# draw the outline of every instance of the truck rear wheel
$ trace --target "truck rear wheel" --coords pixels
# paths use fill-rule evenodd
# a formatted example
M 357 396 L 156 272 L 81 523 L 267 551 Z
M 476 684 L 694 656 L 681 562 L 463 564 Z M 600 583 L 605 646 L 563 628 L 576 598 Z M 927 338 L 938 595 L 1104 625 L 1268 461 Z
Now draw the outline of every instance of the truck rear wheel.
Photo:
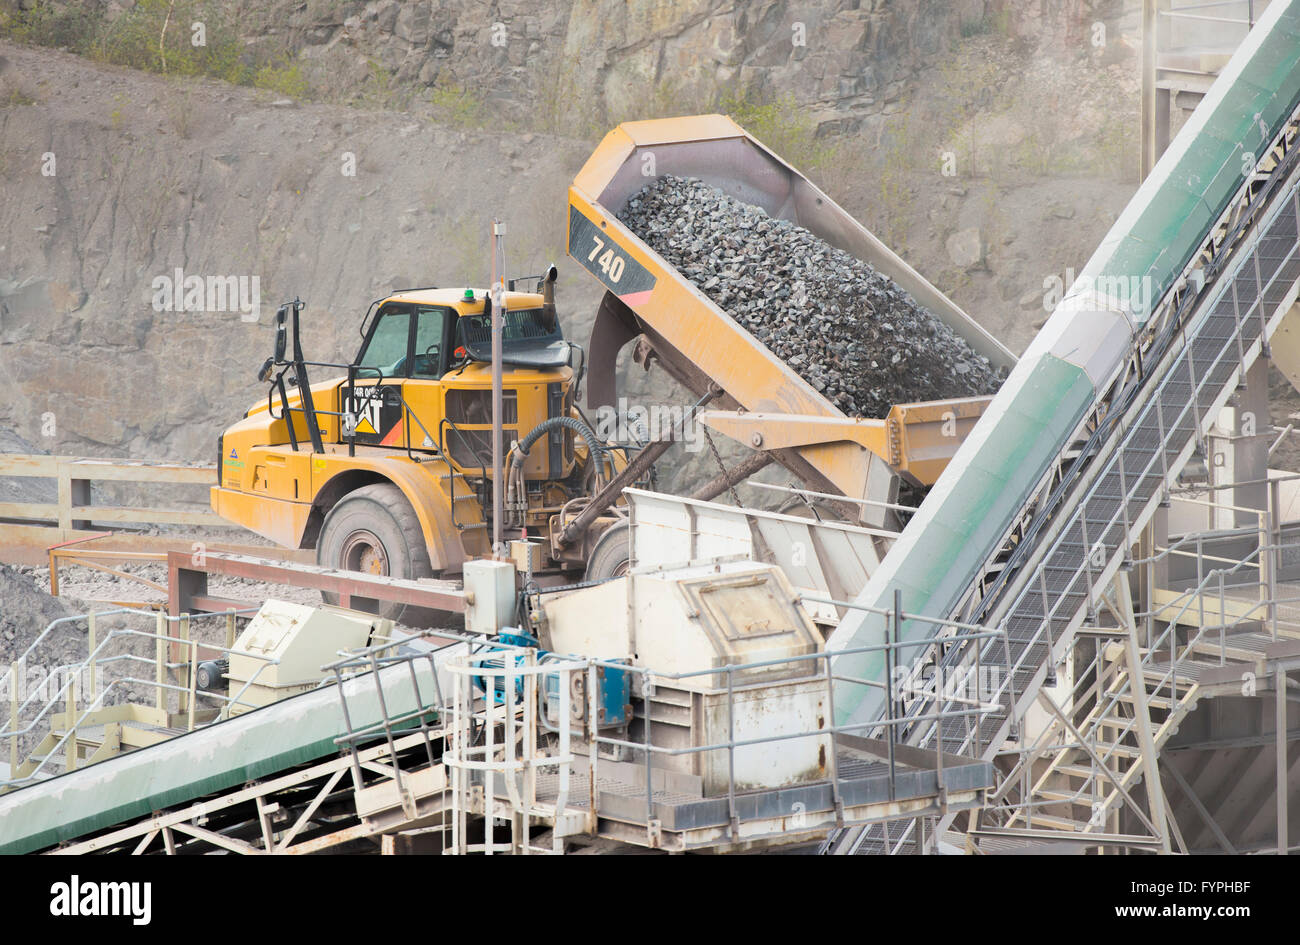
M 412 507 L 400 490 L 392 484 L 380 483 L 360 488 L 341 499 L 326 516 L 317 543 L 317 563 L 323 567 L 413 580 L 432 577 L 433 572 L 422 529 Z M 434 612 L 404 604 L 380 602 L 378 616 L 409 623 L 426 621 Z M 326 603 L 337 603 L 338 596 L 329 592 L 321 592 Z
M 604 580 L 624 576 L 630 568 L 630 531 L 627 523 L 623 520 L 608 527 L 597 540 L 588 561 L 584 577 L 588 581 Z

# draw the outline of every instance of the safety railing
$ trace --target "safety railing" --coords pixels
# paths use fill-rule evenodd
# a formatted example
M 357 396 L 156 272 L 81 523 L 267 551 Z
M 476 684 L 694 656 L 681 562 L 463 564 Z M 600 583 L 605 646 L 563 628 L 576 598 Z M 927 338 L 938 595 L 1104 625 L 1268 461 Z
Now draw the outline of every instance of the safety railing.
M 150 562 L 165 565 L 167 558 L 167 552 L 154 552 L 106 549 L 87 547 L 87 542 L 93 542 L 93 539 L 77 539 L 51 546 L 48 550 L 50 593 L 54 598 L 60 596 L 61 566 L 76 566 L 107 574 L 122 581 L 143 586 L 162 596 L 155 602 L 141 600 L 119 601 L 125 606 L 154 607 L 165 608 L 168 591 L 167 586 L 139 574 L 107 566 L 106 562 Z
M 1284 618 L 1279 606 L 1300 603 L 1300 598 L 1282 595 L 1281 564 L 1287 551 L 1300 552 L 1300 542 L 1286 542 L 1279 520 L 1277 489 L 1267 491 L 1264 509 L 1252 509 L 1220 503 L 1203 503 L 1212 508 L 1231 511 L 1243 517 L 1255 516 L 1258 525 L 1189 533 L 1155 549 L 1155 553 L 1133 563 L 1147 572 L 1153 593 L 1161 598 L 1152 602 L 1151 610 L 1139 614 L 1147 627 L 1149 645 L 1153 626 L 1158 622 L 1187 623 L 1189 605 L 1196 607 L 1196 625 L 1207 626 L 1207 601 L 1223 622 L 1231 611 L 1237 613 L 1234 621 L 1217 625 L 1220 632 L 1234 630 L 1247 623 L 1258 622 L 1274 641 L 1284 635 L 1300 633 L 1300 621 Z M 1179 590 L 1167 590 L 1155 587 L 1155 567 L 1176 558 L 1193 560 L 1197 566 L 1192 586 Z M 1254 542 L 1244 553 L 1231 558 L 1207 553 L 1206 546 L 1234 539 Z
M 639 681 L 642 706 L 640 740 L 603 732 L 589 722 L 585 736 L 592 744 L 586 809 L 597 819 L 600 813 L 599 781 L 600 747 L 640 758 L 647 831 L 655 822 L 655 773 L 670 768 L 674 758 L 726 753 L 727 838 L 738 842 L 745 833 L 745 822 L 736 799 L 747 790 L 738 787 L 737 758 L 739 752 L 767 749 L 779 752 L 786 743 L 815 740 L 825 747 L 827 778 L 833 800 L 832 825 L 841 826 L 855 822 L 844 809 L 844 775 L 840 768 L 841 740 L 879 727 L 880 723 L 835 723 L 836 683 L 888 690 L 883 743 L 890 801 L 895 799 L 899 765 L 896 756 L 899 728 L 910 721 L 901 710 L 902 701 L 918 689 L 916 679 L 902 672 L 901 650 L 914 649 L 917 644 L 898 639 L 896 629 L 901 620 L 922 618 L 895 610 L 884 610 L 805 594 L 811 600 L 873 612 L 886 623 L 886 639 L 884 643 L 832 653 L 823 651 L 748 663 L 734 663 L 690 672 L 666 673 L 613 661 L 591 659 L 566 662 L 558 668 L 542 663 L 534 673 L 563 672 L 585 675 L 586 719 L 599 718 L 597 675 L 601 670 L 628 673 Z M 757 671 L 777 671 L 782 681 L 809 680 L 820 683 L 826 708 L 816 726 L 745 738 L 737 734 L 737 696 L 764 684 L 746 679 Z M 681 748 L 656 743 L 653 706 L 658 688 L 683 686 L 704 697 L 725 697 L 727 738 Z M 975 719 L 998 710 L 984 695 L 984 675 L 978 669 L 971 675 L 939 683 L 968 691 L 967 697 L 958 697 L 961 706 L 943 711 L 944 719 Z M 877 680 L 848 676 L 833 670 L 836 657 L 863 653 L 885 653 L 889 685 Z M 1002 632 L 937 620 L 945 625 L 951 642 L 1003 640 Z M 945 756 L 939 751 L 933 756 L 937 787 L 943 789 Z M 567 687 L 562 680 L 557 689 L 562 693 Z
M 380 739 L 387 743 L 389 754 L 389 772 L 400 794 L 405 791 L 403 770 L 410 765 L 399 755 L 398 740 L 418 734 L 426 766 L 432 767 L 442 762 L 443 712 L 447 704 L 437 670 L 450 649 L 482 638 L 447 630 L 440 630 L 415 640 L 427 644 L 427 649 L 411 652 L 412 638 L 394 639 L 358 649 L 323 667 L 327 675 L 332 675 L 340 698 L 345 732 L 335 743 L 351 754 L 354 788 L 359 791 L 367 785 L 358 756 L 359 749 Z M 343 681 L 368 675 L 368 684 L 354 695 L 354 699 L 372 693 L 379 707 L 376 721 L 366 725 L 353 725 L 354 713 L 349 707 L 348 690 Z M 403 702 L 413 708 L 400 712 L 389 711 L 399 687 L 404 688 L 409 682 L 410 689 Z M 427 673 L 426 683 L 420 684 L 421 668 Z M 404 667 L 406 672 L 384 672 L 395 667 Z
M 596 744 L 643 753 L 646 823 L 654 820 L 654 772 L 672 758 L 725 751 L 727 758 L 726 794 L 728 813 L 728 840 L 737 841 L 744 836 L 744 822 L 737 804 L 738 791 L 736 772 L 737 753 L 742 750 L 769 747 L 777 752 L 785 742 L 815 739 L 828 744 L 826 759 L 837 828 L 859 821 L 845 815 L 840 757 L 841 738 L 883 728 L 890 801 L 895 800 L 899 765 L 895 751 L 902 743 L 898 736 L 901 727 L 915 720 L 898 711 L 905 695 L 924 689 L 912 675 L 899 675 L 903 665 L 897 654 L 916 645 L 907 641 L 889 640 L 878 645 L 816 653 L 744 664 L 733 664 L 685 673 L 659 673 L 646 669 L 632 670 L 639 676 L 646 703 L 652 701 L 656 687 L 722 675 L 726 686 L 701 690 L 706 695 L 726 695 L 727 739 L 706 744 L 675 748 L 654 744 L 652 712 L 646 711 L 642 720 L 644 737 L 639 742 L 597 733 L 591 738 Z M 817 727 L 750 738 L 736 737 L 736 695 L 750 687 L 737 684 L 737 676 L 763 669 L 805 667 L 807 676 L 823 682 L 827 709 L 825 722 Z M 883 722 L 835 724 L 835 682 L 888 691 L 886 716 Z M 983 675 L 978 669 L 956 681 L 939 682 L 948 688 L 968 689 L 971 695 L 953 697 L 958 706 L 919 719 L 924 720 L 979 718 L 999 709 L 983 695 Z M 886 674 L 892 683 L 835 673 L 832 662 L 840 656 L 883 652 L 886 656 Z M 1002 639 L 1000 630 L 956 630 L 948 639 L 955 642 Z M 587 693 L 593 694 L 597 667 L 628 669 L 626 665 L 591 659 L 588 663 Z M 944 788 L 945 753 L 936 750 L 933 761 L 939 790 Z M 881 615 L 895 627 L 899 619 L 915 619 L 915 615 L 885 610 Z M 846 607 L 854 604 L 829 598 L 814 599 Z M 593 769 L 598 763 L 598 752 L 592 752 Z
M 78 733 L 109 720 L 134 722 L 167 734 L 190 730 L 227 717 L 234 706 L 257 707 L 243 698 L 265 669 L 279 661 L 264 655 L 234 649 L 235 618 L 250 611 L 172 617 L 160 612 L 130 608 L 116 609 L 61 618 L 51 622 L 0 677 L 0 693 L 8 696 L 8 723 L 0 735 L 0 744 L 9 744 L 9 776 L 0 780 L 0 793 L 50 777 L 54 756 L 63 754 L 66 771 L 78 766 L 80 749 Z M 197 688 L 199 654 L 249 657 L 258 666 L 237 691 L 231 694 Z M 85 624 L 87 656 L 76 662 L 43 667 L 35 656 L 60 628 Z M 192 620 L 224 621 L 226 645 L 201 641 L 192 634 Z M 116 617 L 142 617 L 154 623 L 152 632 L 122 625 L 99 634 L 100 621 Z M 133 639 L 154 643 L 152 658 L 133 653 L 120 645 Z M 129 702 L 136 689 L 153 690 L 152 705 Z M 152 666 L 152 677 L 134 674 L 129 667 Z M 24 742 L 38 746 L 24 761 L 20 759 Z M 220 708 L 199 710 L 199 698 L 207 699 Z M 124 694 L 123 703 L 109 703 L 116 690 Z M 127 667 L 108 679 L 108 668 Z M 168 675 L 175 671 L 181 682 L 168 682 Z M 176 712 L 170 711 L 172 693 L 176 694 Z M 40 676 L 34 684 L 28 676 Z M 120 710 L 124 702 L 131 711 Z
M 1110 659 L 1101 645 L 1086 664 L 1075 664 L 1074 683 L 1062 703 L 1065 710 L 1087 717 L 1072 734 L 1086 738 L 1052 741 L 1062 730 L 1056 726 L 1046 727 L 1030 742 L 1001 753 L 1018 758 L 992 799 L 998 802 L 1018 785 L 1022 795 L 1013 803 L 993 803 L 985 811 L 990 816 L 1022 817 L 1031 826 L 1035 809 L 1088 800 L 1104 805 L 1103 780 L 1118 783 L 1113 774 L 1136 744 L 1141 719 L 1121 711 L 1123 703 L 1132 702 L 1134 686 L 1143 686 L 1149 699 L 1161 699 L 1159 707 L 1151 709 L 1157 749 L 1170 730 L 1170 721 L 1184 714 L 1199 698 L 1192 666 L 1216 658 L 1219 667 L 1243 660 L 1230 655 L 1234 634 L 1262 629 L 1275 640 L 1283 631 L 1300 637 L 1300 625 L 1289 627 L 1277 618 L 1277 604 L 1300 603 L 1300 597 L 1277 597 L 1267 581 L 1240 581 L 1239 575 L 1269 571 L 1268 561 L 1285 549 L 1300 549 L 1300 543 L 1285 545 L 1260 544 L 1238 560 L 1207 570 L 1202 567 L 1201 544 L 1208 537 L 1220 537 L 1224 532 L 1190 534 L 1149 556 L 1135 560 L 1135 567 L 1149 567 L 1177 552 L 1198 555 L 1198 575 L 1194 584 L 1147 610 L 1134 611 L 1135 625 L 1145 625 L 1149 637 L 1140 652 L 1142 662 L 1137 676 Z M 1068 751 L 1084 751 L 1089 757 L 1093 772 L 1071 796 L 1056 791 L 1051 798 L 1035 800 L 1026 781 L 1033 760 Z M 1125 627 L 1088 629 L 1100 639 L 1125 636 L 1130 630 Z M 1265 520 L 1272 518 L 1272 510 L 1239 510 L 1253 512 Z M 1205 599 L 1216 600 L 1217 607 L 1206 614 Z M 1242 598 L 1241 592 L 1257 591 L 1258 599 Z M 1252 529 L 1228 530 L 1228 534 L 1253 534 Z M 1182 552 L 1179 545 L 1191 545 L 1196 551 Z M 1153 626 L 1164 627 L 1156 634 L 1150 633 Z M 1145 816 L 1135 807 L 1139 820 Z
M 1008 673 L 995 695 L 1004 710 L 990 719 L 987 732 L 949 732 L 937 723 L 913 726 L 908 736 L 912 745 L 952 745 L 957 754 L 977 750 L 982 736 L 985 753 L 995 752 L 1006 736 L 1013 735 L 1021 701 L 1034 697 L 1033 688 L 1049 673 L 1063 636 L 1073 628 L 1080 612 L 1092 613 L 1101 577 L 1129 564 L 1127 550 L 1135 536 L 1132 515 L 1149 513 L 1152 502 L 1171 485 L 1170 466 L 1204 430 L 1204 411 L 1216 398 L 1202 396 L 1213 378 L 1215 396 L 1234 376 L 1243 377 L 1255 345 L 1266 345 L 1268 316 L 1263 303 L 1272 293 L 1274 303 L 1293 293 L 1294 273 L 1280 284 L 1277 279 L 1296 261 L 1300 220 L 1291 136 L 1295 117 L 1279 135 L 1276 148 L 1287 153 L 1273 179 L 1285 180 L 1269 200 L 1257 196 L 1252 211 L 1234 223 L 1211 269 L 1218 280 L 1207 296 L 1196 296 L 1196 306 L 1168 326 L 1179 334 L 1159 358 L 1164 362 L 1152 383 L 1138 385 L 1131 404 L 1116 405 L 1113 417 L 1103 418 L 1094 439 L 1103 432 L 1115 446 L 1107 455 L 1103 441 L 1089 447 L 1103 453 L 1090 470 L 1080 496 L 1056 516 L 1054 537 L 1048 539 L 1041 557 L 1022 578 L 997 624 L 1013 643 Z M 943 654 L 939 664 L 950 671 L 972 660 L 971 647 L 957 646 Z M 1268 236 L 1287 248 L 1283 255 L 1269 255 L 1267 272 L 1259 259 Z M 1236 246 L 1237 236 L 1253 223 L 1258 226 L 1250 242 Z M 1010 573 L 1005 567 L 996 584 L 1003 589 Z M 1023 680 L 1020 694 L 1016 694 L 1016 679 Z M 1065 496 L 1068 482 L 1056 487 Z
M 91 483 L 125 482 L 144 483 L 161 486 L 210 486 L 216 484 L 215 466 L 208 464 L 185 465 L 136 461 L 41 455 L 0 454 L 0 478 L 14 477 L 52 480 L 56 496 L 53 502 L 0 502 L 0 518 L 49 523 L 63 530 L 88 529 L 91 522 L 145 524 L 230 525 L 210 510 L 154 507 L 98 506 L 92 504 Z
M 521 853 L 562 852 L 562 833 L 577 812 L 570 806 L 574 743 L 581 732 L 572 725 L 570 674 L 586 672 L 589 664 L 581 660 L 539 660 L 536 649 L 504 647 L 490 659 L 465 657 L 447 664 L 453 680 L 450 733 L 444 760 L 450 772 L 453 803 L 450 843 L 446 851 L 453 854 L 515 852 Z M 531 833 L 533 818 L 539 814 L 553 824 L 551 850 L 534 847 Z M 538 777 L 554 768 L 558 786 L 547 804 L 540 803 Z M 483 842 L 470 842 L 468 815 L 477 808 L 486 817 Z M 553 724 L 548 724 L 545 680 L 557 678 L 556 695 L 558 710 Z M 511 821 L 512 837 L 509 845 L 496 841 L 492 825 L 497 817 Z M 559 742 L 555 751 L 545 748 L 543 732 L 553 732 Z M 497 802 L 498 784 L 505 792 L 505 802 Z M 582 818 L 587 830 L 594 828 L 594 819 Z
M 524 634 L 507 634 L 495 642 L 439 629 L 414 652 L 410 640 L 389 642 L 347 655 L 325 668 L 336 676 L 347 732 L 336 742 L 352 754 L 354 788 L 361 793 L 387 777 L 413 817 L 418 772 L 444 764 L 449 778 L 442 799 L 448 853 L 552 852 L 565 834 L 594 831 L 602 814 L 601 785 L 613 780 L 643 787 L 646 843 L 656 845 L 656 795 L 675 760 L 692 756 L 725 757 L 723 785 L 707 794 L 728 802 L 727 842 L 742 840 L 748 822 L 737 799 L 757 789 L 737 776 L 737 759 L 747 751 L 779 751 L 792 742 L 818 742 L 833 805 L 817 830 L 861 822 L 843 804 L 847 774 L 840 768 L 840 755 L 858 735 L 882 723 L 836 724 L 836 684 L 843 683 L 890 691 L 883 737 L 877 744 L 892 803 L 901 767 L 916 768 L 915 755 L 904 766 L 896 756 L 900 728 L 909 721 L 901 705 L 928 684 L 904 673 L 900 652 L 917 644 L 898 639 L 895 630 L 901 620 L 922 618 L 892 610 L 861 608 L 875 613 L 889 626 L 886 642 L 849 651 L 817 652 L 667 674 L 619 661 L 557 656 L 517 642 Z M 737 699 L 752 695 L 756 687 L 789 683 L 813 684 L 822 704 L 815 725 L 753 735 L 738 730 Z M 727 736 L 684 747 L 657 742 L 656 693 L 678 686 L 718 701 L 727 721 Z M 630 701 L 642 706 L 619 724 L 601 724 L 601 676 L 607 673 L 628 674 Z M 987 672 L 958 680 L 960 708 L 946 710 L 942 717 L 977 719 L 999 708 L 987 699 Z M 842 653 L 885 653 L 893 684 L 836 673 L 833 660 Z M 496 839 L 489 826 L 482 839 L 471 839 L 468 818 L 471 813 L 512 822 L 512 840 Z M 1004 640 L 1002 631 L 944 622 L 950 642 Z M 350 702 L 360 697 L 377 702 L 379 721 L 355 727 Z M 539 818 L 554 824 L 551 851 L 533 845 L 529 823 Z M 387 741 L 387 763 L 380 768 L 358 762 L 360 748 Z M 931 765 L 941 795 L 951 757 L 936 751 Z M 618 773 L 601 776 L 602 764 L 621 756 Z M 365 674 L 372 680 L 349 691 L 341 682 Z M 584 770 L 578 771 L 578 742 L 586 742 Z M 440 669 L 451 676 L 450 687 L 440 681 Z M 828 598 L 824 601 L 847 607 L 861 606 Z M 542 775 L 549 775 L 545 792 L 538 789 Z

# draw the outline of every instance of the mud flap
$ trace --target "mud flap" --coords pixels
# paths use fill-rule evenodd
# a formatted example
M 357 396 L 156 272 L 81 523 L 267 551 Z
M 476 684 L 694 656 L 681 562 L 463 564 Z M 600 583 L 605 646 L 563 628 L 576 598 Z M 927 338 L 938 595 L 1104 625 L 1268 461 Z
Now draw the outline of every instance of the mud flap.
M 642 333 L 634 312 L 613 293 L 606 291 L 595 317 L 588 346 L 587 405 L 589 409 L 615 406 L 617 394 L 616 365 L 618 355 L 625 345 Z

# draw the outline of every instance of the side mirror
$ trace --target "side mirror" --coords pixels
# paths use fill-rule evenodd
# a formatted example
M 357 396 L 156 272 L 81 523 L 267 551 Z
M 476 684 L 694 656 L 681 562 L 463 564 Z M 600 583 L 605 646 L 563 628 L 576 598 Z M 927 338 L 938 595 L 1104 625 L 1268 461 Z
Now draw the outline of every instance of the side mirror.
M 258 382 L 264 382 L 268 380 L 272 372 L 275 361 L 274 358 L 268 357 L 259 370 L 257 376 Z
M 575 378 L 573 391 L 575 403 L 581 393 L 581 387 L 585 372 L 586 350 L 580 345 L 573 342 L 568 342 L 569 346 L 568 366 L 573 370 Z
M 284 362 L 287 349 L 287 305 L 282 305 L 277 310 L 275 318 L 276 334 L 275 336 L 273 362 Z

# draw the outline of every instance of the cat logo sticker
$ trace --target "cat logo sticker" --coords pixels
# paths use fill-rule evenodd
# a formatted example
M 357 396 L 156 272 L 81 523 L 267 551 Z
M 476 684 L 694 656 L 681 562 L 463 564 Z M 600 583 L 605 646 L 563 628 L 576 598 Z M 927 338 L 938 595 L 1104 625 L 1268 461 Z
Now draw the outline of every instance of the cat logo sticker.
M 402 445 L 403 428 L 400 389 L 395 386 L 379 385 L 355 388 L 348 402 L 348 410 L 356 419 L 355 438 L 358 443 L 387 446 Z

